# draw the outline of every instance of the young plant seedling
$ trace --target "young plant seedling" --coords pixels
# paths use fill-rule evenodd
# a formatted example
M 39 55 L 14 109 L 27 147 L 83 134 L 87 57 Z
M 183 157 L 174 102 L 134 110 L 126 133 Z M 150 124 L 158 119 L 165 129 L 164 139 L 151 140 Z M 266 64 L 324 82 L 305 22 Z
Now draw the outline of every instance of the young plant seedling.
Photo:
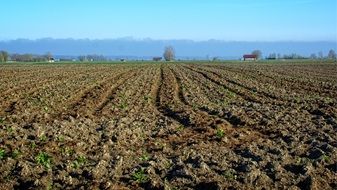
M 5 150 L 4 149 L 0 149 L 0 160 L 4 159 L 6 155 Z
M 71 156 L 75 153 L 74 149 L 67 147 L 61 147 L 61 151 L 60 149 L 62 155 L 65 156 Z
M 148 161 L 150 158 L 148 154 L 146 153 L 144 153 L 140 158 L 141 161 Z
M 215 135 L 216 135 L 217 138 L 222 139 L 224 137 L 224 133 L 223 129 L 219 128 L 218 128 Z
M 148 179 L 148 177 L 145 173 L 144 169 L 140 169 L 138 170 L 134 173 L 132 175 L 132 179 L 138 182 L 139 183 L 145 183 Z
M 46 168 L 50 168 L 51 164 L 51 155 L 50 157 L 47 153 L 43 152 L 39 152 L 39 153 L 36 157 L 35 159 L 37 163 L 42 165 Z
M 183 125 L 179 125 L 177 128 L 177 130 L 178 132 L 183 131 L 185 127 Z
M 228 170 L 224 172 L 223 175 L 226 179 L 231 180 L 236 180 L 237 179 L 237 175 L 236 175 L 235 171 L 232 170 Z
M 18 150 L 14 150 L 12 153 L 11 157 L 14 159 L 18 158 L 18 156 L 22 153 Z
M 57 137 L 57 141 L 60 142 L 64 142 L 65 139 L 64 136 L 61 135 Z
M 45 142 L 47 139 L 48 138 L 44 135 L 43 135 L 39 137 L 39 139 L 41 142 Z
M 198 105 L 195 103 L 193 103 L 192 106 L 193 110 L 197 110 L 198 109 Z
M 328 162 L 330 161 L 330 157 L 328 155 L 324 154 L 325 155 L 322 155 L 319 159 L 323 161 Z
M 30 145 L 31 149 L 35 149 L 36 147 L 36 143 L 34 142 L 33 141 Z
M 125 94 L 121 94 L 120 97 L 120 101 L 119 108 L 123 110 L 126 110 L 128 107 L 129 106 L 127 102 L 127 95 Z
M 87 161 L 86 157 L 81 155 L 82 156 L 80 156 L 72 163 L 72 167 L 76 169 L 84 165 Z
M 7 127 L 6 129 L 8 133 L 12 133 L 13 132 L 13 128 L 11 127 Z

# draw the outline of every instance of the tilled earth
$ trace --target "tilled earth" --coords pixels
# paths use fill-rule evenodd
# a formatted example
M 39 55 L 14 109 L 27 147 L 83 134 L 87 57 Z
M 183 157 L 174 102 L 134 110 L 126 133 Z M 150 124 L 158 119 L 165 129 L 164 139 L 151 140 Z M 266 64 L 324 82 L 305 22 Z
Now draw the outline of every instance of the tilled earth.
M 155 64 L 95 65 L 4 65 L 0 67 L 0 189 L 163 189 L 168 190 L 183 189 L 337 189 L 337 63 L 291 63 L 257 64 L 252 63 L 238 64 L 173 64 L 159 63 Z

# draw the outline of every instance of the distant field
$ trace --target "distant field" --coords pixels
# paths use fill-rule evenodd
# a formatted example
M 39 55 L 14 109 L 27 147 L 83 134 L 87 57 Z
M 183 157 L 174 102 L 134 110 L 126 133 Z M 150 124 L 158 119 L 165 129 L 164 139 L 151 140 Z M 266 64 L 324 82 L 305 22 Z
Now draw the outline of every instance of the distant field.
M 140 189 L 246 189 L 258 187 L 269 189 L 316 189 L 337 189 L 337 64 L 302 61 L 295 63 L 274 61 L 257 63 L 230 62 L 224 63 L 204 63 L 198 62 L 172 63 L 108 64 L 10 64 L 0 65 L 0 189 L 33 189 L 40 188 L 63 189 Z

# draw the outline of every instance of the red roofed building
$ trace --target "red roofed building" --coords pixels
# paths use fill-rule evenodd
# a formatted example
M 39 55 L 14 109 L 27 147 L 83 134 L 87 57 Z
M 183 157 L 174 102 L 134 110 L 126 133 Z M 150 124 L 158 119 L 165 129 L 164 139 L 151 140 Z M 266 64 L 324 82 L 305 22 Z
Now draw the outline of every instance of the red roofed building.
M 246 61 L 256 61 L 257 59 L 257 55 L 249 54 L 245 54 L 247 55 L 243 55 L 243 60 Z

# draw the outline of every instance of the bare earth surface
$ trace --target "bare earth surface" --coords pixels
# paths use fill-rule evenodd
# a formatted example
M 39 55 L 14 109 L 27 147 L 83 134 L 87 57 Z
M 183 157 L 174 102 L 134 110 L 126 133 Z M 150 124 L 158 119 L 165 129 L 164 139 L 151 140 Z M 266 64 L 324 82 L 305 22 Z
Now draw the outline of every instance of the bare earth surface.
M 4 65 L 0 67 L 0 189 L 211 189 L 337 189 L 337 65 L 332 63 L 328 64 L 283 63 L 267 64 L 159 64 L 61 65 Z

